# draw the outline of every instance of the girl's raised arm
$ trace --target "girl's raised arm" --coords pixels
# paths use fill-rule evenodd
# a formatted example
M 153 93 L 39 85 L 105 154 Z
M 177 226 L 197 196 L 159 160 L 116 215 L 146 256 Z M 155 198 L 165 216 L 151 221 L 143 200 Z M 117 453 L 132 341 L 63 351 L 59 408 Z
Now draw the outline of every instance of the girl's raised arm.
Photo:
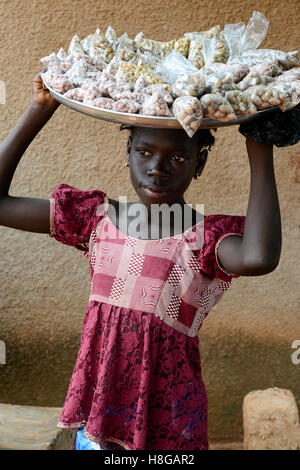
M 10 196 L 9 191 L 10 185 L 15 171 L 19 162 L 27 148 L 38 133 L 51 117 L 59 105 L 57 101 L 53 99 L 49 92 L 43 83 L 39 74 L 33 79 L 32 94 L 32 101 L 21 118 L 0 146 L 0 225 L 10 227 L 21 230 L 40 233 L 49 233 L 50 229 L 50 201 L 45 199 L 29 198 Z

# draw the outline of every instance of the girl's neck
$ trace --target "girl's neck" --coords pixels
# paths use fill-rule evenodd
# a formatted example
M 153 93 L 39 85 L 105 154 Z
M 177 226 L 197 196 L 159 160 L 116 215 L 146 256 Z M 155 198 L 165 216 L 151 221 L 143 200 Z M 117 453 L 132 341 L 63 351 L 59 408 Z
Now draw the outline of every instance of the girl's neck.
M 162 204 L 152 205 L 149 209 L 144 205 L 142 201 L 128 202 L 124 204 L 111 200 L 115 209 L 110 212 L 110 219 L 119 230 L 122 227 L 127 227 L 126 233 L 130 236 L 137 238 L 135 230 L 139 230 L 143 229 L 143 234 L 146 235 L 141 238 L 150 239 L 154 239 L 171 237 L 182 233 L 199 223 L 203 220 L 203 214 L 196 211 L 189 205 L 185 203 L 183 197 L 182 200 L 172 204 L 171 206 Z

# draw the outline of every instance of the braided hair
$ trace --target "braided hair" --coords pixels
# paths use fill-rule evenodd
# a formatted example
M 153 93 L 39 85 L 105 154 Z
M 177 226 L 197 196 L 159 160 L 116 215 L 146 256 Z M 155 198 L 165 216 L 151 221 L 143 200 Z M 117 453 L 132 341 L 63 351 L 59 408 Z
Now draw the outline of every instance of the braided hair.
M 205 166 L 208 154 L 215 142 L 215 138 L 211 133 L 210 129 L 199 129 L 194 135 L 198 140 L 200 146 L 198 156 L 198 163 L 197 168 L 194 173 L 193 178 L 197 180 L 199 175 L 201 172 L 203 167 Z M 120 131 L 127 130 L 131 132 L 131 134 L 133 130 L 133 126 L 122 124 L 120 127 Z M 215 132 L 218 129 L 214 129 Z

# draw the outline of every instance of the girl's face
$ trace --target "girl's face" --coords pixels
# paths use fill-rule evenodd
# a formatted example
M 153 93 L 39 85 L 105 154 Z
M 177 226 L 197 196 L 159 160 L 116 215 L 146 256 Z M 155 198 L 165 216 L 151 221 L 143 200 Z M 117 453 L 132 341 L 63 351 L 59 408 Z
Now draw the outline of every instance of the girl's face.
M 138 196 L 145 206 L 149 207 L 153 204 L 160 204 L 165 203 L 169 204 L 178 203 L 184 203 L 183 196 L 191 181 L 194 173 L 199 164 L 198 156 L 199 154 L 199 144 L 197 138 L 192 139 L 182 130 L 141 128 L 134 128 L 132 134 L 128 139 L 127 154 L 127 159 L 129 163 L 131 180 L 134 188 Z

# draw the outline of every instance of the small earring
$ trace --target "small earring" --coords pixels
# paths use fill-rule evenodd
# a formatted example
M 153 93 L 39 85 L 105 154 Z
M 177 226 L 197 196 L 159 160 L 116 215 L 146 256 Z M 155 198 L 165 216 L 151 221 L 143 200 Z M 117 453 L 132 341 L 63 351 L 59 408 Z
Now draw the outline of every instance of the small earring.
M 129 167 L 129 164 L 127 160 L 124 164 L 124 167 Z

